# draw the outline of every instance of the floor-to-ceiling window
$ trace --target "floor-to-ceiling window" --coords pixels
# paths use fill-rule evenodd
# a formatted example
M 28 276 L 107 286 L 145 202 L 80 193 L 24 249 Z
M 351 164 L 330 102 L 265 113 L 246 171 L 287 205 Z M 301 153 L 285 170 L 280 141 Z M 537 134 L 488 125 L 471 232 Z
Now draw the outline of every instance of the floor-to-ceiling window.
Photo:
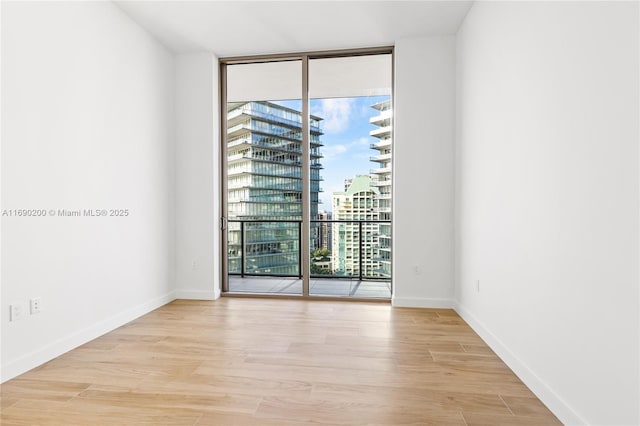
M 388 299 L 391 295 L 391 193 L 392 53 L 390 48 L 347 52 L 222 59 L 221 64 L 223 99 L 223 220 L 226 236 L 223 249 L 225 270 L 223 290 L 227 293 L 240 293 Z

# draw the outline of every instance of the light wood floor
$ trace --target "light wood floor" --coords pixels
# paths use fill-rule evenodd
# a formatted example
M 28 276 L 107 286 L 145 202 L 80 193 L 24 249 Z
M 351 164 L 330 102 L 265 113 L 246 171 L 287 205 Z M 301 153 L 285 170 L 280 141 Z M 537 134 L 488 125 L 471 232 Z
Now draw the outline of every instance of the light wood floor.
M 294 425 L 307 423 L 345 425 L 551 425 L 560 423 L 453 311 L 391 308 L 388 304 L 225 298 L 214 302 L 176 301 L 2 385 L 1 425 Z

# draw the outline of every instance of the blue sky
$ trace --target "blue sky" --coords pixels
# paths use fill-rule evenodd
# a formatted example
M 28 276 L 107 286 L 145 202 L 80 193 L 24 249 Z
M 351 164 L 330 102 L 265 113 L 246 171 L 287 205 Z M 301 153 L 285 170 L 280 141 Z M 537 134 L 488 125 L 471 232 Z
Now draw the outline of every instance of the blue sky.
M 378 167 L 378 163 L 373 163 L 368 159 L 379 152 L 369 148 L 370 144 L 376 142 L 377 139 L 369 136 L 369 132 L 376 127 L 369 123 L 369 118 L 380 113 L 370 106 L 386 99 L 390 96 L 373 96 L 367 97 L 311 99 L 310 104 L 311 114 L 323 118 L 321 126 L 324 133 L 320 138 L 324 146 L 320 149 L 324 157 L 321 161 L 324 168 L 321 172 L 322 179 L 321 186 L 324 190 L 320 195 L 321 203 L 318 210 L 331 211 L 332 192 L 344 191 L 344 180 L 360 174 L 368 175 L 370 169 Z M 296 109 L 301 111 L 301 101 L 277 101 L 276 103 Z
M 325 192 L 320 194 L 321 204 L 318 209 L 331 211 L 331 199 L 333 191 L 344 191 L 344 180 L 359 174 L 368 175 L 370 169 L 378 167 L 378 163 L 373 163 L 368 159 L 379 152 L 369 148 L 370 144 L 376 142 L 376 138 L 370 137 L 368 133 L 376 127 L 369 123 L 369 118 L 378 115 L 378 111 L 370 106 L 384 100 L 389 96 L 317 99 L 311 99 L 310 104 L 311 114 L 324 118 L 322 125 L 324 135 L 320 137 L 324 145 L 321 150 L 324 157 L 321 161 L 324 167 L 320 175 L 325 179 L 320 183 Z

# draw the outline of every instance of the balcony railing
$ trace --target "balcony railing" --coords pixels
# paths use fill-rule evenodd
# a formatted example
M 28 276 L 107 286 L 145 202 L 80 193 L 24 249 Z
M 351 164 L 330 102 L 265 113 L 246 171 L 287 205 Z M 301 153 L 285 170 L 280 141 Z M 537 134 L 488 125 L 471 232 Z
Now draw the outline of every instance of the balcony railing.
M 280 152 L 292 153 L 301 155 L 302 153 L 301 148 L 299 143 L 293 142 L 288 142 L 284 140 L 276 138 L 272 141 L 267 142 L 258 140 L 252 140 L 248 137 L 239 137 L 228 142 L 227 146 L 229 148 L 242 145 L 254 146 Z M 317 159 L 324 158 L 322 154 L 312 151 L 309 156 L 313 159 Z M 318 142 L 313 145 L 322 146 L 322 144 Z
M 229 120 L 244 114 L 245 115 L 262 118 L 276 124 L 285 124 L 294 128 L 302 128 L 302 123 L 301 116 L 295 117 L 300 119 L 293 120 L 290 118 L 284 116 L 281 111 L 275 110 L 270 112 L 262 111 L 257 105 L 254 106 L 247 104 L 242 107 L 228 112 L 227 117 Z M 311 119 L 310 122 L 310 131 L 316 133 L 323 134 L 319 124 L 319 121 Z
M 370 149 L 374 149 L 379 150 L 385 149 L 387 147 L 391 146 L 393 140 L 389 139 L 384 139 L 380 141 L 379 142 L 370 144 Z
M 393 197 L 391 197 L 391 193 L 381 193 L 374 196 L 374 199 L 383 200 L 389 200 Z
M 229 275 L 246 276 L 294 277 L 302 278 L 302 220 L 249 220 L 229 219 L 228 224 L 228 245 Z M 326 270 L 327 262 L 330 262 L 329 273 L 310 273 L 311 278 L 353 279 L 366 280 L 387 280 L 391 277 L 379 273 L 378 254 L 381 248 L 377 240 L 380 233 L 378 226 L 391 225 L 391 220 L 310 220 L 312 239 L 321 239 L 320 235 L 329 240 L 336 241 L 337 247 L 331 247 L 331 251 L 343 251 L 340 264 L 349 264 L 348 268 L 341 270 L 338 264 L 332 265 L 333 256 L 329 259 L 310 259 L 311 264 Z M 346 234 L 341 238 L 328 238 L 341 233 Z M 272 273 L 272 268 L 284 272 Z M 311 247 L 311 251 L 322 247 Z M 346 239 L 347 233 L 352 238 Z
M 374 169 L 370 169 L 370 174 L 377 174 L 390 173 L 391 171 L 391 167 L 389 166 L 385 167 L 377 168 Z
M 370 136 L 375 137 L 380 137 L 391 134 L 391 126 L 383 126 L 385 127 L 380 127 L 376 129 L 370 131 Z
M 389 110 L 385 110 L 381 111 L 377 116 L 371 117 L 369 121 L 373 124 L 380 123 L 384 122 L 385 120 L 389 122 L 392 116 L 392 112 L 389 108 Z
M 390 161 L 391 159 L 391 154 L 389 153 L 385 154 L 383 154 L 375 156 L 370 156 L 370 161 L 375 162 L 383 162 Z
M 371 183 L 372 186 L 381 187 L 387 186 L 391 186 L 392 184 L 392 180 L 390 179 L 381 179 L 377 180 L 373 180 Z

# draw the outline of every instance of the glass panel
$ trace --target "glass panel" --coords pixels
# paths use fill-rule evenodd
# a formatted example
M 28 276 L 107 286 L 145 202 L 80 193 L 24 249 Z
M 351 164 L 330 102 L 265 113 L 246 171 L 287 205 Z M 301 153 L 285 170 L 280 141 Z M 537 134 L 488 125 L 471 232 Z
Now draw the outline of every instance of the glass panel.
M 229 287 L 230 292 L 302 294 L 300 259 L 303 186 L 302 181 L 302 103 L 299 96 L 301 87 L 301 61 L 232 65 L 227 66 L 228 95 L 227 110 L 227 226 Z
M 311 210 L 310 260 L 311 268 L 310 295 L 389 298 L 391 294 L 391 145 L 391 54 L 342 58 L 313 59 L 309 61 L 309 92 L 315 96 L 309 100 L 312 119 L 321 123 L 322 144 L 311 146 L 311 166 L 312 186 L 315 179 L 321 181 L 325 190 L 320 192 L 316 210 Z

